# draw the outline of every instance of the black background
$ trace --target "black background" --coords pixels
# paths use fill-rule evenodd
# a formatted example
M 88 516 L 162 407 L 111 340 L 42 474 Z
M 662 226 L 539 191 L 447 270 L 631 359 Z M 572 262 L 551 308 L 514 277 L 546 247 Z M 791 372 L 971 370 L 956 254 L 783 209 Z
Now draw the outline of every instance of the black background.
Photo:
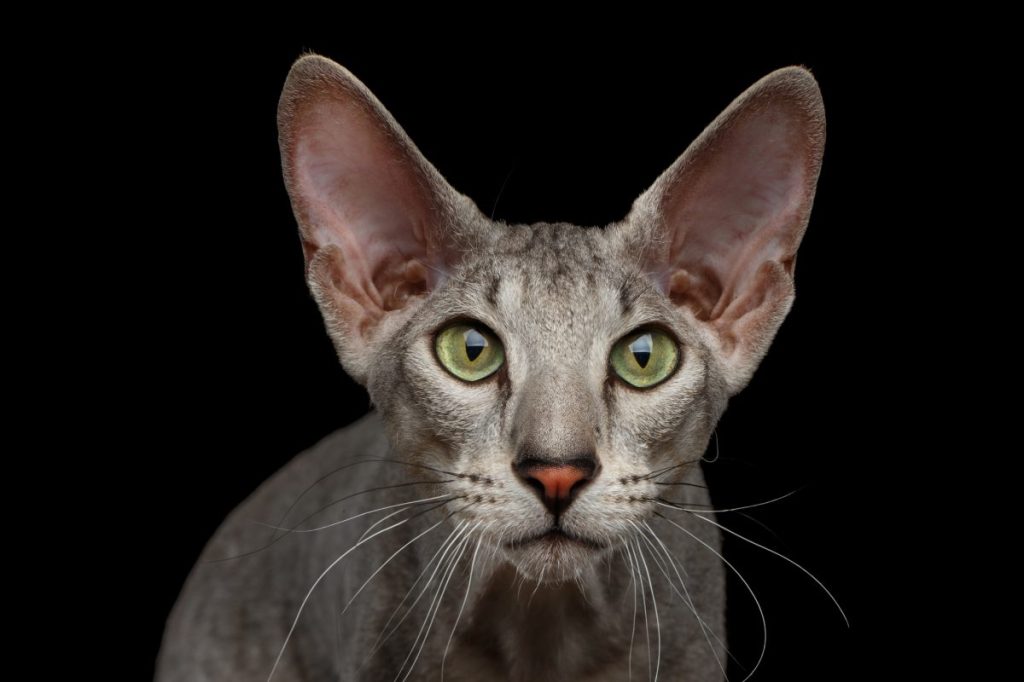
M 224 516 L 295 453 L 367 412 L 368 396 L 342 372 L 305 286 L 297 231 L 280 175 L 275 119 L 277 98 L 291 62 L 306 50 L 321 52 L 346 66 L 369 86 L 446 178 L 493 216 L 510 222 L 567 221 L 593 226 L 620 219 L 635 198 L 737 94 L 774 68 L 799 63 L 811 68 L 822 89 L 828 121 L 826 152 L 811 222 L 798 259 L 796 304 L 751 385 L 733 401 L 719 428 L 720 460 L 706 467 L 715 502 L 725 506 L 765 500 L 799 487 L 801 492 L 776 504 L 727 520 L 731 527 L 801 562 L 830 588 L 851 618 L 849 630 L 826 595 L 800 570 L 727 537 L 725 554 L 747 577 L 763 603 L 769 627 L 767 654 L 756 680 L 862 680 L 883 664 L 890 671 L 916 665 L 912 656 L 892 661 L 896 633 L 905 652 L 914 627 L 906 619 L 913 581 L 907 569 L 910 490 L 892 496 L 903 447 L 891 431 L 907 369 L 892 368 L 904 353 L 887 300 L 913 294 L 913 279 L 892 266 L 926 227 L 901 218 L 902 201 L 914 181 L 909 165 L 918 131 L 905 124 L 924 93 L 914 82 L 918 56 L 899 55 L 877 36 L 866 52 L 841 44 L 766 41 L 756 46 L 631 34 L 566 42 L 555 36 L 512 39 L 472 32 L 399 39 L 385 31 L 346 26 L 328 40 L 186 39 L 161 51 L 125 125 L 139 140 L 140 181 L 130 200 L 147 209 L 139 219 L 147 247 L 121 285 L 139 325 L 150 333 L 145 358 L 127 368 L 139 373 L 140 456 L 135 470 L 149 483 L 136 507 L 147 521 L 136 554 L 146 559 L 145 597 L 134 604 L 132 660 L 142 678 L 150 676 L 164 620 L 201 548 Z M 729 620 L 732 651 L 747 666 L 758 657 L 760 620 L 741 583 L 731 580 Z

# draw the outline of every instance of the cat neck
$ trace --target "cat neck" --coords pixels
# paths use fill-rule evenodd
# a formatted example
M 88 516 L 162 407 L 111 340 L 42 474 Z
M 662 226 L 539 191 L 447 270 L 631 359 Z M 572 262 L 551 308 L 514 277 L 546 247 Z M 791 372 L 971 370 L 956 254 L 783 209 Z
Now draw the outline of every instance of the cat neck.
M 471 615 L 473 627 L 468 629 L 466 643 L 480 651 L 500 669 L 511 672 L 510 678 L 535 680 L 572 679 L 604 666 L 611 660 L 624 655 L 621 631 L 623 605 L 629 583 L 621 580 L 624 570 L 605 571 L 601 569 L 593 570 L 577 579 L 558 583 L 539 583 L 524 578 L 509 563 L 497 567 L 484 585 Z M 613 556 L 608 561 L 620 561 L 619 556 Z

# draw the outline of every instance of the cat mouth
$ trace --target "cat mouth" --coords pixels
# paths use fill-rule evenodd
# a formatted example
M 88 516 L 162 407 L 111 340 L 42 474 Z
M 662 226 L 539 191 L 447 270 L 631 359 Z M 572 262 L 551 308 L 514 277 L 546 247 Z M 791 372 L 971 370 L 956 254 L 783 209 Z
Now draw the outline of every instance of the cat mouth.
M 595 550 L 603 549 L 604 545 L 596 541 L 578 535 L 556 526 L 533 536 L 505 542 L 507 548 L 516 549 L 537 544 L 550 546 L 571 545 L 583 546 Z

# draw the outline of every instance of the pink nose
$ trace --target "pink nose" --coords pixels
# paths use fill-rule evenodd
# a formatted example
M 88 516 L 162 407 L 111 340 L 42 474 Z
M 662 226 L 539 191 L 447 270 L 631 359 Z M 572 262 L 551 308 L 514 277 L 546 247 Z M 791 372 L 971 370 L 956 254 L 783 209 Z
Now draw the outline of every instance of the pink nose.
M 595 467 L 592 461 L 577 461 L 572 464 L 556 465 L 527 460 L 516 467 L 517 474 L 529 485 L 537 491 L 545 505 L 556 516 L 567 508 L 580 488 L 593 477 Z

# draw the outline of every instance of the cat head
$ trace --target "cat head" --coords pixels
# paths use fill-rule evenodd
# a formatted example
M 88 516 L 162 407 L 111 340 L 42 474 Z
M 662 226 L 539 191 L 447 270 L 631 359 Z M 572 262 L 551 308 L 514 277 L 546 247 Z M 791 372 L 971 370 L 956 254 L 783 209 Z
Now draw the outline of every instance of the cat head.
M 824 146 L 825 122 L 820 92 L 812 75 L 801 66 L 778 69 L 755 83 L 728 106 L 634 204 L 625 219 L 600 229 L 560 224 L 509 225 L 492 221 L 443 179 L 369 90 L 347 70 L 322 56 L 306 56 L 292 66 L 279 105 L 279 133 L 285 181 L 300 229 L 308 282 L 346 371 L 366 387 L 382 414 L 397 456 L 455 474 L 447 507 L 528 575 L 565 580 L 599 557 L 654 512 L 655 483 L 678 479 L 698 463 L 727 400 L 747 384 L 792 304 L 795 255 L 810 214 Z

